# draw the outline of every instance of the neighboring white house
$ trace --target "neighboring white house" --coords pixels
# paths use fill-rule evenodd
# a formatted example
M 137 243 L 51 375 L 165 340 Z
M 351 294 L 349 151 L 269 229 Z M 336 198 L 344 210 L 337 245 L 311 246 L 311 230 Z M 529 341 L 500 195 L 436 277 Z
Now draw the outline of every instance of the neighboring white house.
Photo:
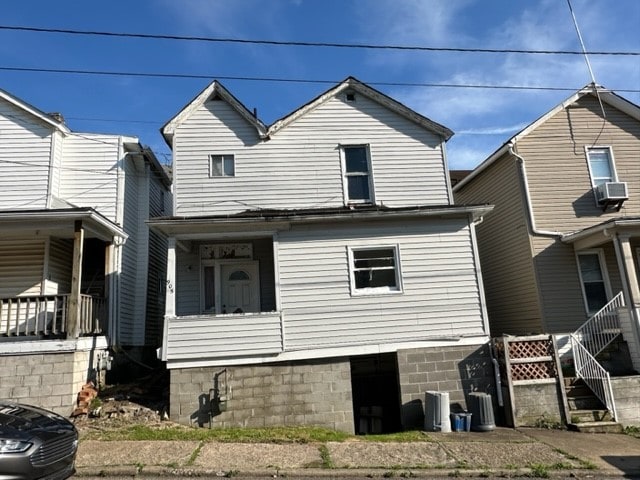
M 488 328 L 475 240 L 475 225 L 491 208 L 485 205 L 459 206 L 453 205 L 444 145 L 453 132 L 351 77 L 268 127 L 215 80 L 163 127 L 162 132 L 173 151 L 174 216 L 151 220 L 151 226 L 168 236 L 169 252 L 164 343 L 160 353 L 171 372 L 170 412 L 173 419 L 185 423 L 256 426 L 280 424 L 317 424 L 360 433 L 395 430 L 423 425 L 425 390 L 449 391 L 453 402 L 463 407 L 471 391 L 491 391 L 493 374 L 488 346 Z
M 34 403 L 67 414 L 72 410 L 76 392 L 97 367 L 106 367 L 109 347 L 140 351 L 146 347 L 155 348 L 160 344 L 164 306 L 164 280 L 166 273 L 166 240 L 148 228 L 145 222 L 149 217 L 171 213 L 170 179 L 151 151 L 141 146 L 136 137 L 72 132 L 58 115 L 49 115 L 0 89 L 0 397 Z

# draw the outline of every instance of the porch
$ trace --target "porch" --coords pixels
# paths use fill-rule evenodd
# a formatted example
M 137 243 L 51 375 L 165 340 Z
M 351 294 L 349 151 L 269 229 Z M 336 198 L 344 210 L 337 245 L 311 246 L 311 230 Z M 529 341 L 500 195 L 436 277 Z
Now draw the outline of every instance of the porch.
M 21 296 L 6 298 L 0 298 L 0 341 L 11 341 L 20 339 L 73 338 L 102 334 L 106 332 L 107 324 L 107 303 L 105 298 L 90 295 L 80 294 L 78 325 L 73 325 L 70 321 L 70 313 L 72 301 L 71 294 L 57 295 Z

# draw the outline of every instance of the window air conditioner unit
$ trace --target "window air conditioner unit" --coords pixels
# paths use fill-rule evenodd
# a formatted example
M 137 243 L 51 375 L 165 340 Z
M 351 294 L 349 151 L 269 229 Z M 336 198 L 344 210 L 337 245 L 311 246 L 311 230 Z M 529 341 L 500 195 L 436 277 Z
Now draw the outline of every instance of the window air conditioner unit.
M 626 182 L 606 182 L 596 186 L 596 196 L 599 203 L 616 202 L 621 202 L 628 199 L 628 191 Z

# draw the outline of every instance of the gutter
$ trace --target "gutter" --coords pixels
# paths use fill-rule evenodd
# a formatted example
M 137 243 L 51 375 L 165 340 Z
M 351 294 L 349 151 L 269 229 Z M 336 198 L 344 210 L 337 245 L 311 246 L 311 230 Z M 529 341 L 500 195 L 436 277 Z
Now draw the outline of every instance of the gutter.
M 531 233 L 537 236 L 550 237 L 563 237 L 564 233 L 556 231 L 541 230 L 536 227 L 535 219 L 528 182 L 524 158 L 515 152 L 513 143 L 509 142 L 507 145 L 509 153 L 517 159 L 521 177 L 523 183 L 528 216 L 530 225 Z

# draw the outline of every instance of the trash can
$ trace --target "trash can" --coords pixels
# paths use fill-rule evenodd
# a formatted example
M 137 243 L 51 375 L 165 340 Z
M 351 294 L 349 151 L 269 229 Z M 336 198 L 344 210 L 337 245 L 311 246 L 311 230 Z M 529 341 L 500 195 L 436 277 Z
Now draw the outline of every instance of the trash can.
M 495 420 L 491 395 L 486 393 L 474 392 L 469 395 L 471 407 L 471 430 L 481 432 L 493 431 L 495 428 Z
M 430 431 L 451 432 L 449 396 L 449 392 L 442 392 L 428 391 L 425 395 L 425 430 Z

